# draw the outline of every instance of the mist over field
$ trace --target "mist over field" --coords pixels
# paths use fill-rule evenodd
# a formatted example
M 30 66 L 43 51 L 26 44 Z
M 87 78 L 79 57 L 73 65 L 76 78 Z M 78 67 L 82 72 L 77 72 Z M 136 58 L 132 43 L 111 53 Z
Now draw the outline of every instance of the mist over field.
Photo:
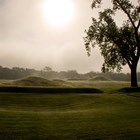
M 91 0 L 0 0 L 0 140 L 50 140 L 122 140 L 140 140 L 140 62 L 137 69 L 137 63 L 139 59 L 139 33 L 140 21 L 136 28 L 134 25 L 135 23 L 131 20 L 133 24 L 133 29 L 127 25 L 122 25 L 126 17 L 122 12 L 117 12 L 114 18 L 115 23 L 111 21 L 110 13 L 112 13 L 110 5 L 112 1 L 115 7 L 124 12 L 133 17 L 134 21 L 139 20 L 140 16 L 139 12 L 140 8 L 138 5 L 133 12 L 133 5 L 129 4 L 132 1 L 137 5 L 139 0 L 104 0 L 103 6 L 96 10 L 91 9 L 91 4 L 93 1 L 93 7 L 95 1 Z M 114 72 L 114 71 L 102 73 L 101 70 L 102 64 L 104 60 L 100 53 L 101 50 L 106 62 L 102 70 L 118 67 L 124 64 L 126 60 L 131 70 L 126 65 L 121 73 Z M 91 49 L 91 55 L 89 58 L 86 51 L 90 50 L 89 43 L 94 37 L 97 41 L 97 47 Z M 103 22 L 96 19 L 100 11 L 101 15 Z M 101 12 L 107 7 L 110 7 L 107 11 Z M 84 40 L 87 33 L 87 40 Z M 101 0 L 96 0 L 99 4 Z
M 84 42 L 83 38 L 85 35 L 84 31 L 90 26 L 92 21 L 90 17 L 97 17 L 99 11 L 92 10 L 90 6 L 92 1 L 90 0 L 87 1 L 83 0 L 74 0 L 72 1 L 75 7 L 74 15 L 72 19 L 69 24 L 63 27 L 56 28 L 50 26 L 48 22 L 46 22 L 42 8 L 45 0 L 39 0 L 41 1 L 35 0 L 0 0 L 0 65 L 7 67 L 16 67 L 33 68 L 41 70 L 46 66 L 52 67 L 51 68 L 56 71 L 69 70 L 76 70 L 81 73 L 85 73 L 91 71 L 100 71 L 103 61 L 103 59 L 98 48 L 94 48 L 90 57 L 88 57 L 85 49 Z M 125 17 L 119 15 L 116 20 L 120 24 Z M 122 72 L 129 72 L 129 68 L 126 66 Z M 107 0 L 103 7 L 106 7 L 109 5 L 109 0 Z M 140 67 L 139 65 L 138 70 L 139 72 Z

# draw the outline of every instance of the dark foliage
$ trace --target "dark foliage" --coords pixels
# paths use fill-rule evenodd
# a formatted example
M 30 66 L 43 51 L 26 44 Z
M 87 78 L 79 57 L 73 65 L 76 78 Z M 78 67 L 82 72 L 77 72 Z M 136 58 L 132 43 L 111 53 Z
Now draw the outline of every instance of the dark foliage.
M 139 33 L 140 25 L 140 5 L 136 5 L 132 2 L 129 0 L 111 0 L 112 5 L 113 6 L 103 10 L 100 10 L 98 19 L 93 17 L 92 19 L 92 23 L 88 30 L 85 31 L 86 35 L 86 37 L 84 37 L 85 45 L 88 55 L 90 55 L 92 46 L 93 47 L 97 47 L 98 46 L 101 52 L 101 54 L 104 58 L 104 62 L 102 66 L 102 72 L 116 70 L 121 72 L 122 66 L 123 66 L 127 64 L 129 66 L 131 73 L 131 85 L 132 87 L 136 87 L 138 86 L 137 79 L 137 66 L 139 61 L 140 53 L 140 31 Z M 115 17 L 118 11 L 122 12 L 122 14 L 126 15 L 127 19 L 125 20 L 121 26 L 118 26 L 115 20 Z M 101 5 L 103 0 L 93 0 L 92 4 L 92 8 L 100 8 Z
M 130 81 L 130 77 L 131 77 L 130 73 L 125 74 L 123 73 L 118 73 L 108 72 L 104 73 L 94 72 L 93 71 L 83 74 L 81 74 L 74 70 L 64 71 L 57 72 L 52 70 L 53 71 L 34 70 L 36 69 L 20 68 L 19 67 L 9 68 L 0 66 L 0 79 L 4 79 L 11 80 L 20 79 L 26 77 L 32 76 L 36 76 L 48 79 L 56 79 L 73 80 L 87 80 L 92 79 L 96 77 L 105 77 L 107 79 L 119 81 Z M 138 79 L 140 82 L 140 72 L 138 72 Z

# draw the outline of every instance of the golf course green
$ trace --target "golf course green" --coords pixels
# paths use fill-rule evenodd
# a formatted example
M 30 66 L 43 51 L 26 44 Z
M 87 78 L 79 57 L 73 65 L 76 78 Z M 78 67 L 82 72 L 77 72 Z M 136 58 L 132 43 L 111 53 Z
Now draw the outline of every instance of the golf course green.
M 32 93 L 4 92 L 0 92 L 0 140 L 140 140 L 140 92 L 134 93 L 119 92 L 118 90 L 125 87 L 129 86 L 128 82 L 99 81 L 98 81 L 67 81 L 67 84 L 71 85 L 71 87 L 91 87 L 99 89 L 104 93 L 62 93 L 53 94 L 49 93 Z

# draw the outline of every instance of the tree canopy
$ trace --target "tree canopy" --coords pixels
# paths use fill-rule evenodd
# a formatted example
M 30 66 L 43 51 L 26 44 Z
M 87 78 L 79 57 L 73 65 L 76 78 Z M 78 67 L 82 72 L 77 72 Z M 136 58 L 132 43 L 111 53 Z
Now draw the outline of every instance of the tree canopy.
M 92 24 L 86 32 L 86 37 L 84 37 L 85 45 L 85 46 L 89 56 L 90 54 L 91 46 L 93 47 L 97 46 L 100 48 L 101 54 L 104 58 L 104 62 L 102 66 L 102 72 L 114 70 L 120 71 L 124 65 L 128 64 L 131 70 L 131 72 L 133 76 L 131 76 L 131 85 L 133 86 L 137 86 L 137 82 L 136 71 L 140 55 L 140 29 L 139 31 L 140 25 L 140 5 L 138 4 L 137 6 L 133 4 L 130 0 L 111 0 L 112 6 L 111 8 L 104 9 L 104 11 L 99 12 L 99 18 L 97 19 L 93 17 L 92 20 Z M 116 24 L 115 18 L 114 18 L 117 13 L 117 11 L 122 11 L 127 17 L 127 18 L 123 23 L 121 27 Z M 102 0 L 94 0 L 92 3 L 92 8 L 100 8 Z M 134 83 L 135 80 L 135 85 Z

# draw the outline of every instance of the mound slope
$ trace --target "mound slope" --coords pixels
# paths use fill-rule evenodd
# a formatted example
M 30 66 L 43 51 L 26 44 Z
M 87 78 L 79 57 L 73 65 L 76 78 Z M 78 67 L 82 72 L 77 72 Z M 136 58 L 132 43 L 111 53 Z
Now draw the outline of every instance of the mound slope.
M 66 82 L 61 80 L 62 81 L 58 80 L 53 80 L 53 81 L 45 79 L 40 77 L 36 77 L 32 76 L 33 77 L 27 77 L 22 79 L 16 80 L 11 83 L 11 85 L 12 85 L 16 86 L 14 85 L 21 86 L 62 86 L 66 84 Z
M 93 78 L 89 80 L 94 81 L 109 81 L 111 80 L 103 76 L 96 76 Z

